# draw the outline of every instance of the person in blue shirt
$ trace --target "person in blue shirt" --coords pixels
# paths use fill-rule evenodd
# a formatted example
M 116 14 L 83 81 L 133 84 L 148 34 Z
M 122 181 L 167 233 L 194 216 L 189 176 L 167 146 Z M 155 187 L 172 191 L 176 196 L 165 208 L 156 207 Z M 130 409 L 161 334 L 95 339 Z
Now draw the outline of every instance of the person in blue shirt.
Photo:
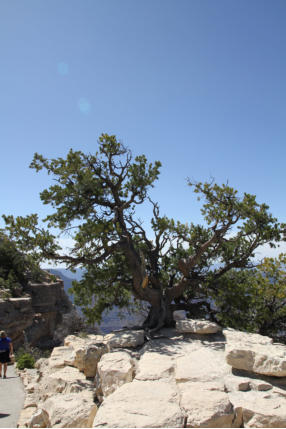
M 0 331 L 0 378 L 2 374 L 2 365 L 3 367 L 3 378 L 6 378 L 7 368 L 8 362 L 12 361 L 11 360 L 10 357 L 13 353 L 13 347 L 11 339 L 6 335 L 5 331 Z

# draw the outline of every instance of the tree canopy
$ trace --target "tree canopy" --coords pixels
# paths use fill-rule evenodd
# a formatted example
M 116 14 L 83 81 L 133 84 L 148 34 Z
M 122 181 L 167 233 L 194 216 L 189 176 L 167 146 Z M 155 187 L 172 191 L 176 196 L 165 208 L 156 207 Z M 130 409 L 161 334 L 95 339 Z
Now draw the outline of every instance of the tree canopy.
M 161 214 L 158 203 L 150 199 L 150 190 L 159 176 L 161 162 L 149 163 L 144 154 L 133 158 L 130 151 L 112 135 L 103 134 L 99 139 L 97 152 L 93 154 L 70 150 L 66 158 L 47 159 L 36 153 L 30 167 L 37 171 L 44 170 L 53 177 L 55 183 L 41 192 L 40 197 L 43 203 L 51 206 L 53 211 L 40 224 L 36 213 L 26 217 L 3 216 L 6 223 L 6 232 L 21 250 L 28 252 L 35 261 L 50 260 L 66 263 L 69 268 L 83 267 L 84 271 L 83 279 L 72 287 L 77 302 L 91 321 L 99 321 L 103 310 L 114 305 L 121 307 L 141 301 L 149 303 L 149 314 L 143 326 L 151 332 L 165 325 L 173 325 L 172 312 L 178 308 L 196 312 L 199 308 L 199 298 L 208 306 L 206 288 L 218 291 L 236 269 L 254 268 L 253 259 L 256 249 L 266 243 L 274 247 L 283 237 L 284 226 L 272 216 L 267 205 L 258 203 L 255 196 L 245 193 L 240 197 L 238 192 L 227 184 L 219 185 L 211 181 L 205 183 L 188 181 L 188 185 L 202 202 L 201 212 L 205 220 L 205 225 L 185 224 Z M 136 207 L 145 203 L 151 205 L 153 215 L 151 220 L 152 236 L 148 237 L 145 225 L 136 217 Z M 68 233 L 73 239 L 73 246 L 69 253 L 63 254 L 53 230 L 58 230 L 61 234 Z M 192 305 L 197 297 L 197 305 Z

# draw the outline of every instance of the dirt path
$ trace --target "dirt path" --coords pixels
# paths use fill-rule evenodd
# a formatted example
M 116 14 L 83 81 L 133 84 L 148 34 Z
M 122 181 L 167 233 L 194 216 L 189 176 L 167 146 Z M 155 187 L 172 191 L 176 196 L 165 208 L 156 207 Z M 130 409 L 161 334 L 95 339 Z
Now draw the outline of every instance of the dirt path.
M 0 428 L 16 428 L 19 415 L 23 405 L 24 399 L 24 392 L 23 387 L 21 381 L 19 377 L 16 373 L 13 365 L 8 366 L 7 379 L 0 379 Z

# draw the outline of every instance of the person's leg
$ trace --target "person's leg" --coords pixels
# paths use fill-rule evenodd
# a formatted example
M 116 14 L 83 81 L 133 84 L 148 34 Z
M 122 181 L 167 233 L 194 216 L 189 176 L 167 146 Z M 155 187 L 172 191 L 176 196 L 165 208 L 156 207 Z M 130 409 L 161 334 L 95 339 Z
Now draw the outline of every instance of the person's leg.
M 6 378 L 7 368 L 8 364 L 6 363 L 4 363 L 4 378 Z
M 0 361 L 0 379 L 2 376 L 2 364 Z

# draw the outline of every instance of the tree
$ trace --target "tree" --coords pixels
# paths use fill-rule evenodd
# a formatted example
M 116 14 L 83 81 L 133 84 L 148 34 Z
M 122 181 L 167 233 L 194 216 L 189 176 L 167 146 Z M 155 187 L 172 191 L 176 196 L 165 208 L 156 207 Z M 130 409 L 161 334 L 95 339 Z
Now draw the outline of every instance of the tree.
M 151 305 L 144 327 L 151 332 L 163 326 L 173 324 L 172 314 L 175 309 L 191 308 L 192 299 L 203 293 L 203 284 L 213 284 L 233 268 L 252 268 L 252 258 L 257 247 L 268 242 L 272 246 L 281 239 L 283 226 L 269 213 L 267 204 L 257 204 L 255 196 L 246 193 L 240 198 L 237 192 L 227 184 L 220 186 L 212 182 L 187 183 L 199 197 L 205 199 L 201 211 L 207 225 L 183 224 L 160 214 L 159 205 L 150 199 L 149 192 L 159 175 L 160 162 L 148 163 L 144 154 L 133 159 L 130 151 L 113 136 L 103 134 L 99 139 L 99 148 L 95 155 L 70 150 L 66 158 L 47 159 L 36 153 L 30 166 L 38 172 L 44 168 L 57 182 L 39 194 L 43 203 L 51 205 L 54 211 L 44 219 L 48 228 L 39 225 L 37 214 L 23 217 L 4 216 L 7 232 L 20 248 L 30 252 L 37 261 L 44 259 L 65 262 L 69 268 L 82 267 L 86 270 L 83 279 L 74 285 L 73 292 L 90 320 L 99 320 L 103 310 L 113 305 L 123 307 L 134 301 L 145 301 Z M 148 237 L 142 223 L 136 217 L 136 207 L 145 202 L 151 204 L 153 214 L 151 225 L 154 234 L 152 238 Z M 62 253 L 50 228 L 56 228 L 62 232 L 69 232 L 74 240 L 74 245 L 69 254 Z
M 213 288 L 212 298 L 216 306 L 216 317 L 221 324 L 238 329 L 257 332 L 263 335 L 267 335 L 281 339 L 285 339 L 286 317 L 286 254 L 281 254 L 276 258 L 264 258 L 260 265 L 249 271 L 231 270 L 224 276 L 220 278 Z
M 41 271 L 36 263 L 27 256 L 18 251 L 14 243 L 9 240 L 3 233 L 0 233 L 0 298 L 8 298 L 12 296 L 20 296 L 29 279 L 39 279 Z

